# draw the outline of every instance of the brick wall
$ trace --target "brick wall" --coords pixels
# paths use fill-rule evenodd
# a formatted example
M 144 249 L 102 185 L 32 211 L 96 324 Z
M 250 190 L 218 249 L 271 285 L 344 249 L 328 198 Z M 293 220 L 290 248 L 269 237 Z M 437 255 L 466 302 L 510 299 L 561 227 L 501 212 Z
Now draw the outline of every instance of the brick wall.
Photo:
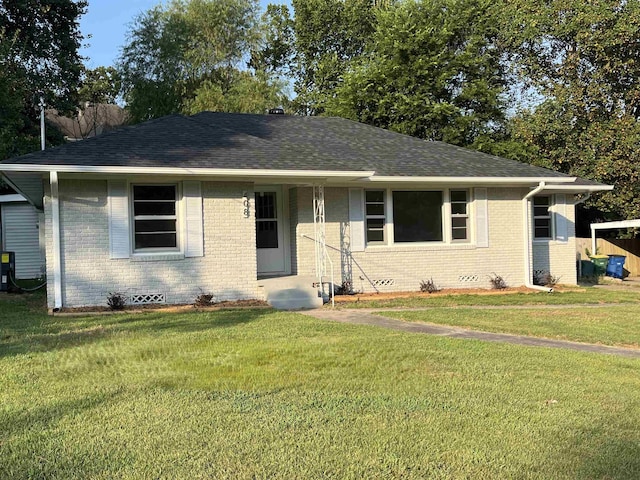
M 359 291 L 369 292 L 382 291 L 414 291 L 419 289 L 420 280 L 432 279 L 440 288 L 490 288 L 490 275 L 495 274 L 502 276 L 510 287 L 524 284 L 524 260 L 522 200 L 527 191 L 523 189 L 488 188 L 489 248 L 477 248 L 472 245 L 426 245 L 420 246 L 402 245 L 369 247 L 363 252 L 354 252 L 350 255 L 344 253 L 349 250 L 348 188 L 325 188 L 326 240 L 334 266 L 336 278 L 351 279 L 354 288 Z M 314 242 L 301 237 L 303 233 L 313 238 L 312 193 L 311 188 L 299 188 L 290 195 L 297 198 L 298 211 L 297 224 L 292 221 L 298 240 L 295 256 L 299 274 L 314 274 Z M 554 275 L 562 276 L 562 283 L 575 283 L 573 223 L 569 230 L 569 243 L 549 242 L 548 248 L 551 270 Z M 536 267 L 546 262 L 541 257 L 541 245 L 535 245 Z M 573 222 L 573 207 L 567 206 L 568 218 Z
M 544 241 L 534 241 L 532 246 L 533 256 L 533 272 L 543 273 L 548 272 L 557 279 L 560 284 L 575 285 L 577 282 L 575 224 L 575 209 L 567 204 L 566 213 L 568 232 L 568 242 L 559 242 L 554 240 Z
M 204 257 L 174 259 L 155 255 L 152 261 L 143 261 L 139 258 L 110 259 L 107 190 L 107 180 L 61 180 L 59 184 L 61 230 L 63 289 L 63 305 L 69 307 L 88 305 L 105 305 L 108 292 L 121 292 L 128 295 L 161 293 L 166 295 L 166 303 L 191 303 L 199 293 L 212 293 L 217 300 L 257 298 L 255 232 L 253 215 L 246 219 L 243 214 L 243 192 L 247 192 L 249 199 L 253 203 L 253 188 L 251 184 L 202 182 L 204 225 Z M 50 201 L 48 190 L 45 198 L 47 213 L 47 258 L 52 256 Z M 49 307 L 54 306 L 51 282 L 48 294 Z M 52 262 L 48 261 L 48 277 L 53 279 Z
M 60 193 L 63 288 L 63 305 L 70 307 L 86 305 L 105 305 L 108 292 L 122 292 L 128 295 L 164 293 L 167 303 L 190 303 L 202 292 L 214 294 L 217 300 L 259 298 L 256 277 L 255 225 L 253 214 L 247 219 L 243 214 L 243 192 L 247 192 L 253 213 L 253 185 L 246 183 L 203 182 L 204 257 L 176 259 L 155 255 L 153 262 L 134 259 L 110 259 L 107 190 L 107 180 L 60 180 Z M 347 188 L 325 188 L 326 239 L 338 285 L 343 280 L 351 279 L 354 289 L 367 292 L 382 291 L 418 290 L 420 281 L 431 279 L 441 288 L 489 288 L 489 275 L 496 273 L 503 277 L 511 287 L 524 283 L 522 199 L 527 190 L 488 188 L 489 248 L 477 248 L 472 245 L 413 245 L 377 246 L 349 255 L 349 201 Z M 312 188 L 298 187 L 289 191 L 292 274 L 309 275 L 314 273 L 314 242 L 302 235 L 313 236 Z M 575 263 L 574 212 L 568 205 L 569 241 L 537 243 L 533 246 L 533 269 L 549 271 L 564 283 L 576 283 Z M 47 259 L 52 257 L 51 201 L 47 185 L 45 195 Z M 53 307 L 53 281 L 48 288 L 48 306 Z M 53 280 L 52 261 L 47 261 L 47 277 Z

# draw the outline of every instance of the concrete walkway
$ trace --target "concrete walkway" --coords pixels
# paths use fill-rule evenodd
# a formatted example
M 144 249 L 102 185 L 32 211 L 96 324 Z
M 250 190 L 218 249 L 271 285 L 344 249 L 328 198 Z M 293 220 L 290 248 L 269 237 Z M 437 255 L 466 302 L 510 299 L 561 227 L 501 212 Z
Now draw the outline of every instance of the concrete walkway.
M 320 319 L 346 323 L 375 326 L 412 333 L 420 333 L 462 339 L 470 339 L 493 342 L 509 343 L 518 345 L 566 349 L 587 352 L 618 355 L 633 358 L 640 358 L 640 349 L 623 348 L 534 337 L 499 333 L 492 333 L 424 323 L 415 323 L 393 319 L 374 314 L 369 311 L 355 310 L 314 309 L 299 312 L 300 313 Z

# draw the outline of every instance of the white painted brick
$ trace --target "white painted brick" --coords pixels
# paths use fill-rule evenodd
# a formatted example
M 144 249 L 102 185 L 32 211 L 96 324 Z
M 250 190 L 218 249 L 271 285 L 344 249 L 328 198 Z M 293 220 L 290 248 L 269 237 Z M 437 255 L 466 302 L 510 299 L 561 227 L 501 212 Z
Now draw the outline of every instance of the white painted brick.
M 489 241 L 489 248 L 477 248 L 471 245 L 409 246 L 369 247 L 363 252 L 354 252 L 350 261 L 348 256 L 340 256 L 340 250 L 345 248 L 344 242 L 348 235 L 348 188 L 325 188 L 326 240 L 334 266 L 336 278 L 346 279 L 350 276 L 356 290 L 367 292 L 382 291 L 408 291 L 419 290 L 420 281 L 432 278 L 440 288 L 490 288 L 490 275 L 496 274 L 502 276 L 510 287 L 524 285 L 524 253 L 523 238 L 522 199 L 527 191 L 522 189 L 488 188 Z M 291 210 L 296 212 L 291 222 L 292 257 L 298 274 L 314 274 L 314 243 L 300 235 L 313 236 L 312 193 L 311 188 L 299 188 L 291 191 Z M 573 209 L 567 206 L 570 240 L 565 243 L 552 242 L 546 247 L 549 251 L 548 258 L 541 254 L 542 245 L 536 245 L 533 250 L 535 268 L 543 268 L 562 278 L 562 283 L 574 284 L 576 280 L 575 265 L 575 241 L 573 227 Z M 374 287 L 373 280 L 394 279 L 394 286 Z M 478 275 L 478 282 L 460 282 L 460 275 Z
M 247 191 L 252 196 L 253 188 L 251 184 L 202 182 L 203 200 L 205 256 L 174 261 L 135 262 L 128 259 L 110 259 L 107 208 L 107 182 L 102 180 L 60 180 L 60 201 L 63 284 L 63 305 L 70 307 L 88 305 L 105 305 L 108 292 L 122 292 L 128 294 L 151 293 L 166 293 L 168 303 L 190 303 L 202 292 L 214 294 L 217 300 L 257 298 L 255 235 L 254 218 L 244 218 L 242 211 L 242 192 Z M 52 258 L 49 191 L 46 191 L 46 219 L 47 257 Z M 53 307 L 52 289 L 48 293 L 48 304 Z M 51 262 L 47 262 L 49 278 L 53 278 Z

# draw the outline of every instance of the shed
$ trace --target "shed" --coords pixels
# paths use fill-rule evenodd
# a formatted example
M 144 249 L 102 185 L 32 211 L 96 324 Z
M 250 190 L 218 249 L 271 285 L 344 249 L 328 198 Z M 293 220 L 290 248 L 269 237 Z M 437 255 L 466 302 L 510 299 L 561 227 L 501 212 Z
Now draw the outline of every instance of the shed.
M 43 214 L 27 201 L 22 195 L 16 194 L 0 195 L 0 250 L 16 252 L 16 279 L 27 279 L 40 277 L 45 272 L 44 237 L 44 232 L 39 225 L 44 225 Z

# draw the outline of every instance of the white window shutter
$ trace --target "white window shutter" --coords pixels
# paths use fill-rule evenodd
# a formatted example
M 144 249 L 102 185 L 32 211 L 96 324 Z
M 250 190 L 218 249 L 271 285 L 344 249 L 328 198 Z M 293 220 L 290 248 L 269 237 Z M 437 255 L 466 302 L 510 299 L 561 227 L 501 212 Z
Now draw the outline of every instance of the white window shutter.
M 349 188 L 349 211 L 350 233 L 350 248 L 351 252 L 364 251 L 365 247 L 365 235 L 364 212 L 364 190 L 360 188 Z
M 556 231 L 555 232 L 555 239 L 560 242 L 568 242 L 568 222 L 566 216 L 567 205 L 566 204 L 566 195 L 562 194 L 557 194 L 559 195 L 555 195 L 555 206 L 554 210 L 555 224 Z
M 197 181 L 183 181 L 183 196 L 185 207 L 185 230 L 184 247 L 185 257 L 199 257 L 204 256 L 203 227 L 203 208 L 201 188 L 201 182 Z
M 110 258 L 129 258 L 130 254 L 130 233 L 129 210 L 128 189 L 126 180 L 110 180 L 108 183 L 108 201 L 109 223 Z
M 488 211 L 488 201 L 487 188 L 475 188 L 474 191 L 475 204 L 476 236 L 476 247 L 489 247 L 489 234 Z

